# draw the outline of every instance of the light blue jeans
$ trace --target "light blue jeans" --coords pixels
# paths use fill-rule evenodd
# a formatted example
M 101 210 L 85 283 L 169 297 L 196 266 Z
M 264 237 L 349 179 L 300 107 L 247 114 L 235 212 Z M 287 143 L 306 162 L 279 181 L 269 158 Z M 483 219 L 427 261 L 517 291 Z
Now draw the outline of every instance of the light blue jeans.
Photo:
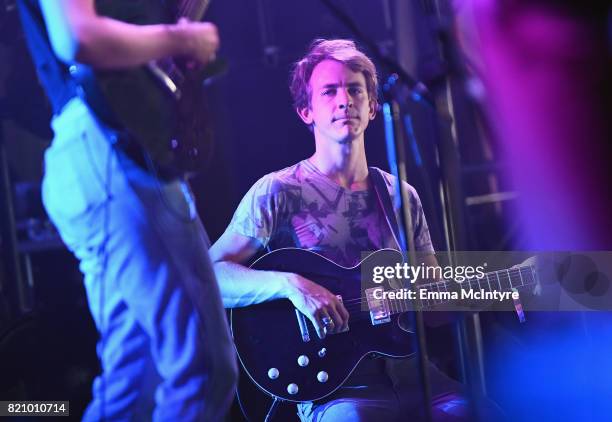
M 184 181 L 159 182 L 113 148 L 106 134 L 81 99 L 72 99 L 52 122 L 55 137 L 45 156 L 45 175 L 43 183 L 43 203 L 66 244 L 80 261 L 90 309 L 100 334 L 97 350 L 103 373 L 94 380 L 92 399 L 83 420 L 121 420 L 216 421 L 222 419 L 232 400 L 237 374 L 236 360 L 217 284 L 207 250 L 209 241 L 199 218 L 188 186 Z

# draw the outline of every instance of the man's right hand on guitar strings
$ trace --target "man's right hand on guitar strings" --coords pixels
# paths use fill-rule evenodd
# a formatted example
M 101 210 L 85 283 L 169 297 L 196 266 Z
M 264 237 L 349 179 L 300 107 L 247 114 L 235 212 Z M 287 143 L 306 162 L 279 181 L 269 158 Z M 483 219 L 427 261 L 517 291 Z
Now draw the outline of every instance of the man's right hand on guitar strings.
M 309 318 L 316 330 L 319 337 L 323 339 L 326 334 L 333 334 L 345 331 L 348 327 L 349 314 L 341 301 L 329 290 L 310 280 L 297 274 L 291 273 L 287 273 L 286 296 L 293 304 L 296 308 Z

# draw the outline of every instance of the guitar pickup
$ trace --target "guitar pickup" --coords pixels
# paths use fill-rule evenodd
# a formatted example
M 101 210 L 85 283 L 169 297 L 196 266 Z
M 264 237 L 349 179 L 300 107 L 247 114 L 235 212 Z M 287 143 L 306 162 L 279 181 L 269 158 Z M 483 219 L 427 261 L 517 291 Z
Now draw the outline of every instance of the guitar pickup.
M 383 299 L 376 299 L 374 292 L 383 290 L 379 287 L 367 289 L 366 288 L 365 292 L 369 311 L 372 325 L 377 325 L 387 323 L 391 321 L 389 308 L 387 300 Z

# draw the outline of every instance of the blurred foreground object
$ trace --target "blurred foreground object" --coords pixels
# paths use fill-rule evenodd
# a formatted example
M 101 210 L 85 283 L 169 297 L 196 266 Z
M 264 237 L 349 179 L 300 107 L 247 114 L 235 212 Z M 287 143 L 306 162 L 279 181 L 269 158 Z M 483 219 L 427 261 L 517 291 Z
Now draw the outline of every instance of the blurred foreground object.
M 522 227 L 522 243 L 517 247 L 544 250 L 603 250 L 612 248 L 612 231 L 608 230 L 612 206 L 612 196 L 607 174 L 612 136 L 610 113 L 612 79 L 610 28 L 611 12 L 606 2 L 584 4 L 577 2 L 465 0 L 456 2 L 458 36 L 470 65 L 484 84 L 480 98 L 494 135 L 502 142 L 510 165 L 510 176 L 520 195 L 516 211 Z

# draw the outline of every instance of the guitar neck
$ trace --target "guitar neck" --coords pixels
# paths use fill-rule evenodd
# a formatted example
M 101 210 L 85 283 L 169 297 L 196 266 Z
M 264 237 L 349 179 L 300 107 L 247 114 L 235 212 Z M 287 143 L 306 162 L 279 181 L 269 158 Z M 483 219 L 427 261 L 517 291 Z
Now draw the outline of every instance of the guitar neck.
M 450 297 L 452 292 L 471 291 L 469 290 L 491 292 L 496 291 L 503 292 L 537 284 L 537 275 L 534 265 L 529 265 L 511 269 L 505 269 L 486 273 L 480 277 L 470 277 L 461 282 L 453 280 L 443 280 L 430 283 L 418 284 L 417 287 L 428 292 L 435 292 L 441 294 L 435 296 L 441 299 L 421 299 L 418 294 L 416 300 L 422 310 L 441 304 L 449 302 L 454 299 Z M 413 307 L 413 300 L 409 299 L 387 301 L 391 304 L 389 310 L 391 314 L 402 313 L 414 308 Z M 398 292 L 404 289 L 396 289 L 391 291 Z M 449 295 L 444 295 L 445 291 Z

